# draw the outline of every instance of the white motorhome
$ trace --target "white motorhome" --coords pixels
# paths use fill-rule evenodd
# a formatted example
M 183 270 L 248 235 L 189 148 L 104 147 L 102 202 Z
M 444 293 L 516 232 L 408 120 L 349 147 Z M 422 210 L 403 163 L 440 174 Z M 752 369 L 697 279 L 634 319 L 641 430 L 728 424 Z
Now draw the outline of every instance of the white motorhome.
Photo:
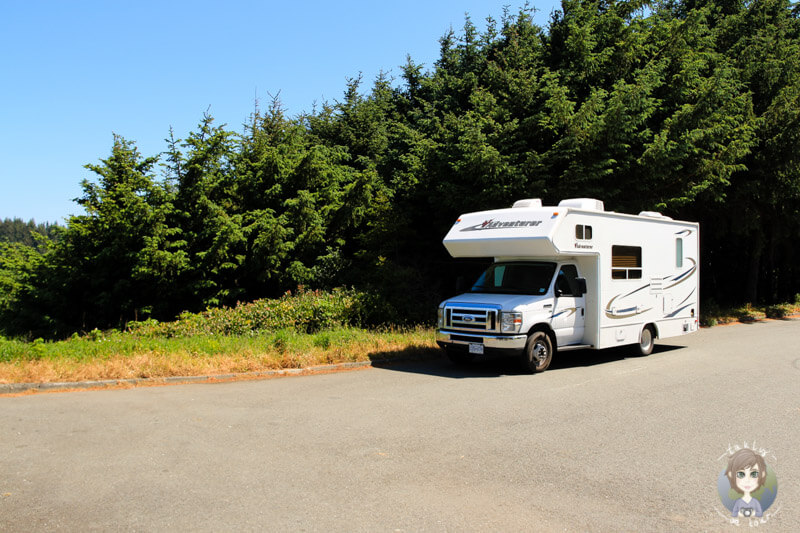
M 454 362 L 468 362 L 476 355 L 496 353 L 519 356 L 526 370 L 539 373 L 548 367 L 555 352 L 573 349 L 598 349 L 633 344 L 643 356 L 652 352 L 655 340 L 695 332 L 699 325 L 699 228 L 697 223 L 677 221 L 656 212 L 644 212 L 635 215 L 604 211 L 603 201 L 586 198 L 562 200 L 557 207 L 544 207 L 539 199 L 519 200 L 512 208 L 464 214 L 455 223 L 442 242 L 453 258 L 494 257 L 494 263 L 482 274 L 470 291 L 440 303 L 436 340 Z

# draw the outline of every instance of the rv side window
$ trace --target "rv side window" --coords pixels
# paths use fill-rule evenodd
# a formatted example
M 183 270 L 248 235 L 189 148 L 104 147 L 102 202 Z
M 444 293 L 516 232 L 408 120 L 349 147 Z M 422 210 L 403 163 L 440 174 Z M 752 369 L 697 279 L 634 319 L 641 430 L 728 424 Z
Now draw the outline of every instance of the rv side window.
M 612 279 L 641 279 L 642 275 L 642 262 L 641 247 L 623 246 L 614 245 L 612 248 Z
M 676 268 L 682 268 L 683 264 L 683 242 L 682 238 L 676 238 Z
M 579 290 L 577 280 L 578 276 L 578 272 L 575 265 L 563 265 L 560 269 L 555 281 L 555 288 L 561 296 L 573 296 L 578 297 L 582 295 Z
M 592 226 L 584 225 L 576 225 L 576 239 L 583 240 L 592 240 Z
M 498 287 L 502 286 L 502 281 L 504 277 L 506 268 L 503 264 L 494 269 L 494 286 Z

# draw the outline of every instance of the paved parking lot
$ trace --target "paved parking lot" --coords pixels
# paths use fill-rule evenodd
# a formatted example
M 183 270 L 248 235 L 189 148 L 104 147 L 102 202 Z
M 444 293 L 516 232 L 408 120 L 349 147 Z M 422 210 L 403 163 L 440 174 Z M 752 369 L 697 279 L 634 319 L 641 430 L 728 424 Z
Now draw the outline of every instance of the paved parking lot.
M 509 361 L 485 361 L 463 370 L 442 359 L 340 373 L 242 382 L 43 394 L 0 398 L 0 531 L 100 530 L 173 531 L 267 530 L 272 531 L 619 531 L 732 530 L 717 491 L 717 478 L 726 465 L 729 448 L 756 443 L 777 475 L 779 492 L 761 529 L 800 532 L 800 320 L 711 328 L 694 335 L 664 341 L 649 358 L 632 357 L 627 350 L 563 353 L 543 375 L 522 375 Z M 741 520 L 738 530 L 752 529 Z

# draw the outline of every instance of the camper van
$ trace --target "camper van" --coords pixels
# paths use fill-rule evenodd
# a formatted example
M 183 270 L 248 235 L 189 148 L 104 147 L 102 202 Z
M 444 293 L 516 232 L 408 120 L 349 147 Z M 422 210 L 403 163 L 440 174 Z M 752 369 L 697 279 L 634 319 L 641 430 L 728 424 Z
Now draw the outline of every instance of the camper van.
M 678 221 L 649 210 L 635 215 L 605 211 L 602 200 L 581 198 L 564 200 L 554 207 L 543 206 L 540 199 L 519 200 L 510 208 L 464 214 L 454 224 L 442 242 L 454 258 L 494 258 L 493 262 L 468 291 L 439 304 L 436 340 L 454 362 L 465 363 L 482 354 L 499 354 L 519 357 L 526 372 L 546 371 L 556 353 L 576 349 L 601 349 L 629 344 L 642 355 L 651 354 L 656 340 L 691 333 L 699 328 L 699 228 L 697 223 Z

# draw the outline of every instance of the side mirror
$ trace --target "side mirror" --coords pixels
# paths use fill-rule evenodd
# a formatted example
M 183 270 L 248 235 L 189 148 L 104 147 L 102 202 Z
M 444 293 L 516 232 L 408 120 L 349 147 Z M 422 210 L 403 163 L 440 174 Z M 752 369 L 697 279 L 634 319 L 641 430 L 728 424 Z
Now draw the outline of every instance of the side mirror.
M 577 282 L 578 294 L 582 296 L 583 295 L 587 293 L 587 286 L 586 279 L 582 277 L 575 278 L 576 284 Z

